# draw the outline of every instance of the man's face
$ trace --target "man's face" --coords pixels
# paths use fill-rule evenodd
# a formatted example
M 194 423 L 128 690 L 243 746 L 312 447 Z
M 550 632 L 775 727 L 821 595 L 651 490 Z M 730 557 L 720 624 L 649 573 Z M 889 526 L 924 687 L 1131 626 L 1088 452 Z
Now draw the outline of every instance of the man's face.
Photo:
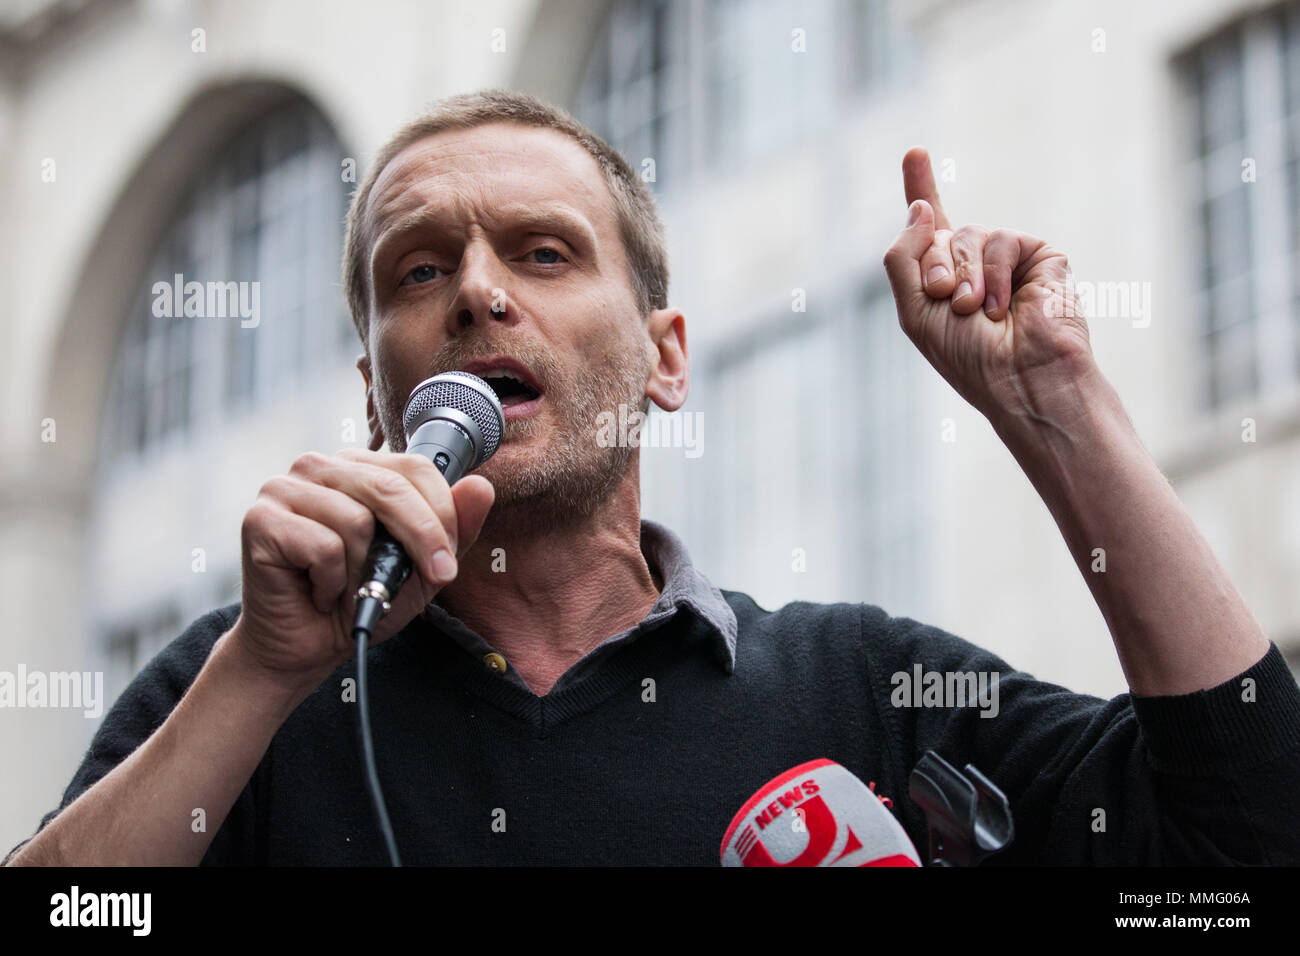
M 592 510 L 614 488 L 634 458 L 632 448 L 601 448 L 595 437 L 600 412 L 643 408 L 653 349 L 638 315 L 612 201 L 594 159 L 577 143 L 553 130 L 497 122 L 472 129 L 443 132 L 406 147 L 382 171 L 371 194 L 369 214 L 370 380 L 377 415 L 391 450 L 405 449 L 401 415 L 412 387 L 431 375 L 462 368 L 489 379 L 505 405 L 506 427 L 499 451 L 478 471 L 494 484 L 497 494 L 494 512 L 531 526 L 559 524 Z

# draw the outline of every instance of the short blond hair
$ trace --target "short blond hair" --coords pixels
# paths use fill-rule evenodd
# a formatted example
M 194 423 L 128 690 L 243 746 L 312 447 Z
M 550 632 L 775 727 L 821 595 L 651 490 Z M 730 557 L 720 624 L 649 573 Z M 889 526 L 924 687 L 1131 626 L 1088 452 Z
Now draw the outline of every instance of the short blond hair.
M 342 277 L 351 315 L 364 346 L 368 351 L 368 297 L 367 266 L 370 240 L 365 225 L 370 194 L 381 171 L 405 148 L 427 137 L 450 129 L 469 129 L 495 122 L 508 122 L 560 131 L 577 142 L 596 160 L 609 191 L 629 267 L 631 288 L 642 318 L 653 308 L 667 308 L 668 262 L 665 237 L 654 196 L 621 154 L 565 111 L 519 91 L 488 89 L 446 97 L 433 103 L 422 114 L 399 129 L 380 148 L 366 176 L 352 197 L 347 216 L 342 268 Z

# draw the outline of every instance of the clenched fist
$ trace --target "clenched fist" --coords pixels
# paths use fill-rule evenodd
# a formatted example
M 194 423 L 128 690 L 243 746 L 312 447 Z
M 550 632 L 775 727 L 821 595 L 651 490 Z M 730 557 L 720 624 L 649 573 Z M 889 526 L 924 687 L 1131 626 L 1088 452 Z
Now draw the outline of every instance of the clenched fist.
M 960 394 L 996 426 L 1011 420 L 1039 421 L 1042 408 L 1069 394 L 1077 380 L 1092 369 L 1093 360 L 1087 324 L 1075 306 L 1066 256 L 1038 238 L 1007 229 L 990 230 L 973 225 L 953 230 L 940 203 L 927 151 L 914 147 L 903 159 L 904 190 L 909 206 L 907 223 L 883 258 L 903 330 L 933 366 Z
M 312 452 L 299 457 L 288 474 L 267 480 L 244 519 L 242 531 L 243 608 L 232 632 L 256 661 L 287 683 L 324 678 L 353 654 L 352 625 L 356 592 L 378 518 L 412 558 L 413 572 L 394 600 L 392 609 L 376 628 L 369 643 L 377 644 L 402 629 L 457 573 L 457 556 L 473 545 L 495 497 L 492 485 L 480 475 L 467 475 L 450 488 L 434 464 L 422 456 L 347 449 L 331 457 Z

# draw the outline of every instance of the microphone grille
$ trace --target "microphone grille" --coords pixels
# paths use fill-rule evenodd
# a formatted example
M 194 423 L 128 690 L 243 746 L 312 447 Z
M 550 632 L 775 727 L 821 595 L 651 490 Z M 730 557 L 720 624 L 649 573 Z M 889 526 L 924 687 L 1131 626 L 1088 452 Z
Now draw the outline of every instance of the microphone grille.
M 455 370 L 439 374 L 419 384 L 412 392 L 405 408 L 403 422 L 408 440 L 416 427 L 428 418 L 427 412 L 440 407 L 451 408 L 467 416 L 477 425 L 483 436 L 484 446 L 475 465 L 480 464 L 492 456 L 498 448 L 504 427 L 504 413 L 496 393 L 484 380 L 473 374 Z

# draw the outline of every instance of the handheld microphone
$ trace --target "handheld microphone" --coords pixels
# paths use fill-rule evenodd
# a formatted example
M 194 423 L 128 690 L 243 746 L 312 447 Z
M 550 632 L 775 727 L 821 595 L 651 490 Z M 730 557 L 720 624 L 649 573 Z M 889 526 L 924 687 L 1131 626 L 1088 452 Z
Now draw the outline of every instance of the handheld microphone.
M 463 371 L 449 371 L 425 380 L 414 388 L 406 404 L 403 417 L 408 453 L 421 454 L 432 461 L 450 485 L 491 457 L 498 449 L 505 423 L 503 409 L 495 392 L 482 378 Z M 411 573 L 412 564 L 404 549 L 378 521 L 375 536 L 367 557 L 357 598 L 354 627 L 369 631 L 391 608 L 392 601 Z
M 492 456 L 498 450 L 505 423 L 503 410 L 495 391 L 480 377 L 461 371 L 450 371 L 428 378 L 413 389 L 404 410 L 403 420 L 408 452 L 428 456 L 450 485 Z M 399 542 L 377 520 L 375 534 L 364 568 L 361 585 L 357 593 L 352 639 L 356 642 L 356 681 L 360 745 L 372 805 L 392 866 L 401 864 L 378 778 L 369 723 L 366 675 L 366 646 L 376 623 L 391 610 L 391 603 L 411 573 L 413 563 Z
M 920 858 L 905 830 L 864 783 L 843 766 L 826 758 L 803 763 L 768 782 L 751 797 L 731 821 L 722 842 L 720 852 L 722 866 L 891 866 L 920 867 Z

